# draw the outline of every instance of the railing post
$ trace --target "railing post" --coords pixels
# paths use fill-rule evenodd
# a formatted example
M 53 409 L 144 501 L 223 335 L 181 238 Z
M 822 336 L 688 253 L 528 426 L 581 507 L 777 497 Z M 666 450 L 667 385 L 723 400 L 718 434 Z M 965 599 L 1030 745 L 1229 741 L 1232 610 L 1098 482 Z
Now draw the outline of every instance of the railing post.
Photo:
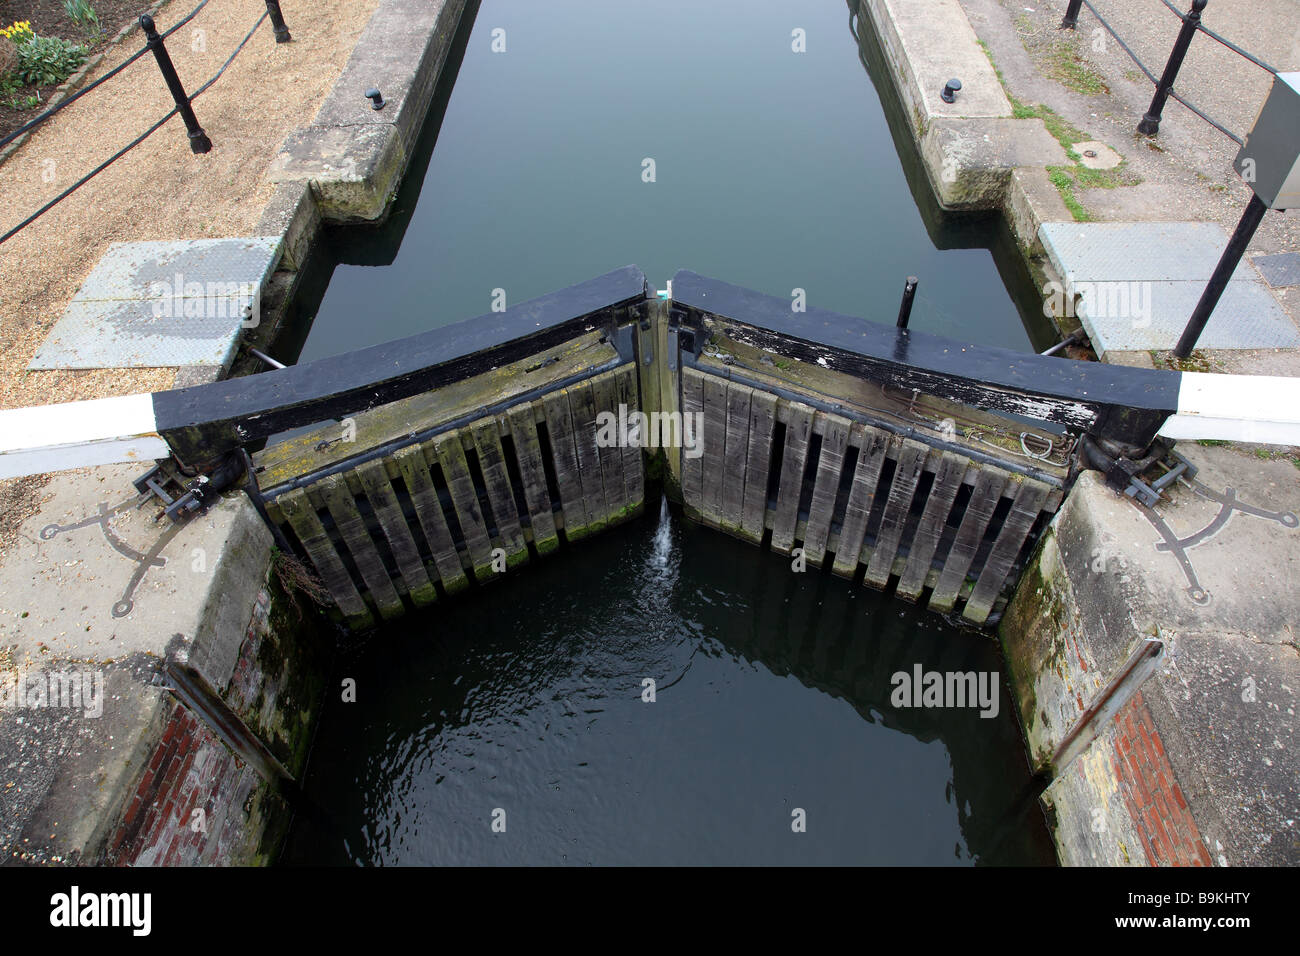
M 148 47 L 153 53 L 178 110 L 185 124 L 193 153 L 198 154 L 206 153 L 212 149 L 211 141 L 199 123 L 169 55 L 165 47 L 162 36 L 157 32 L 154 20 L 146 13 L 140 16 L 139 22 L 145 33 Z
M 896 324 L 897 328 L 907 329 L 919 280 L 916 276 L 909 276 L 906 281 L 905 287 Z
M 1068 6 L 1061 23 L 1059 29 L 1076 29 L 1078 19 L 1081 9 L 1083 0 L 1069 0 Z
M 1242 258 L 1268 207 L 1258 195 L 1253 195 L 1248 205 L 1183 333 L 1173 351 L 1174 358 L 1185 359 L 1190 355 Z
M 291 41 L 291 36 L 283 17 L 279 0 L 266 0 L 266 7 L 273 26 L 276 43 L 286 43 Z
M 1147 135 L 1153 135 L 1158 132 L 1163 110 L 1192 40 L 1200 24 L 1202 12 L 1208 4 L 1208 0 L 1193 0 L 1192 9 L 1183 19 L 1183 23 L 1149 109 L 1138 126 L 1138 132 Z

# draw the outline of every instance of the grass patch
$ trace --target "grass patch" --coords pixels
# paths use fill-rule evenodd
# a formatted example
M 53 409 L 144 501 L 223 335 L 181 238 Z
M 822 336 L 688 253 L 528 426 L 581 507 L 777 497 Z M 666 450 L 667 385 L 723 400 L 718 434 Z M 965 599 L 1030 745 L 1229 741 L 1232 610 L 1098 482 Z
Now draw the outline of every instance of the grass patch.
M 1082 222 L 1092 221 L 1092 217 L 1078 199 L 1074 191 L 1074 182 L 1068 167 L 1048 167 L 1049 179 L 1058 190 L 1064 203 L 1075 221 Z
M 1010 90 L 986 42 L 978 39 L 1012 107 L 1013 119 L 1040 119 L 1051 136 L 1058 141 L 1073 165 L 1047 167 L 1049 179 L 1059 192 L 1065 205 L 1076 222 L 1092 221 L 1093 217 L 1079 199 L 1078 191 L 1096 188 L 1111 189 L 1122 186 L 1138 185 L 1143 179 L 1130 170 L 1126 160 L 1111 170 L 1095 170 L 1079 165 L 1080 156 L 1073 148 L 1074 144 L 1088 141 L 1093 137 L 1066 120 L 1050 107 L 1041 104 L 1029 105 L 1017 99 Z
M 1046 56 L 1045 72 L 1049 77 L 1082 94 L 1092 96 L 1110 93 L 1110 89 L 1100 74 L 1088 66 L 1076 50 L 1073 43 L 1066 41 L 1060 41 L 1052 45 Z

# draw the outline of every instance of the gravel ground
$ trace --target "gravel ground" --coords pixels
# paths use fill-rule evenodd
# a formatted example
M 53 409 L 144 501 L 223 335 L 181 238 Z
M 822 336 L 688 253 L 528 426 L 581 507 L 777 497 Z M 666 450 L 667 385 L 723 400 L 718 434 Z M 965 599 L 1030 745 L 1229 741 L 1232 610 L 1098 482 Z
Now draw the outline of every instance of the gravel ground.
M 191 154 L 180 118 L 173 118 L 155 134 L 0 249 L 0 408 L 68 401 L 168 388 L 174 379 L 174 369 L 27 372 L 25 366 L 72 296 L 111 242 L 250 235 L 273 189 L 262 176 L 286 134 L 310 121 L 345 62 L 378 0 L 290 0 L 282 5 L 295 42 L 277 46 L 266 22 L 221 79 L 195 102 L 195 111 L 215 146 L 206 156 Z M 0 168 L 0 207 L 5 227 L 15 224 L 135 137 L 173 105 L 151 57 L 146 57 L 51 120 Z M 167 44 L 180 76 L 191 91 L 215 73 L 265 7 L 245 0 L 210 0 L 206 8 Z M 169 4 L 156 19 L 164 29 L 193 8 L 188 1 Z M 129 39 L 108 57 L 100 70 L 112 68 L 137 48 Z
M 111 242 L 251 235 L 273 190 L 262 175 L 287 134 L 311 121 L 341 70 L 379 0 L 284 0 L 282 8 L 294 42 L 278 46 L 266 21 L 218 82 L 194 102 L 196 113 L 215 146 L 207 155 L 193 156 L 178 117 L 0 248 L 0 408 L 81 400 L 170 388 L 176 369 L 28 371 L 25 366 Z M 145 130 L 174 105 L 151 56 L 144 58 L 46 123 L 0 167 L 0 232 L 8 230 Z M 168 42 L 168 49 L 182 80 L 191 91 L 216 73 L 265 7 L 245 0 L 213 0 Z M 8 546 L 19 523 L 38 508 L 43 477 L 0 482 L 0 551 Z M 94 75 L 108 71 L 140 47 L 138 32 L 110 52 Z M 156 17 L 161 31 L 178 21 L 197 4 L 181 0 L 165 7 Z
M 1013 95 L 1023 103 L 1047 105 L 1073 125 L 1120 152 L 1142 183 L 1121 188 L 1080 190 L 1078 197 L 1093 218 L 1103 221 L 1192 220 L 1217 222 L 1231 233 L 1252 193 L 1232 169 L 1238 146 L 1171 98 L 1157 137 L 1150 139 L 1135 132 L 1155 89 L 1085 7 L 1075 33 L 1058 29 L 1067 0 L 960 0 L 980 38 L 987 44 Z M 1241 137 L 1249 131 L 1272 85 L 1272 76 L 1201 33 L 1193 41 L 1175 89 Z M 1300 0 L 1211 0 L 1203 23 L 1280 70 L 1300 70 Z M 1181 23 L 1160 0 L 1093 0 L 1093 4 L 1156 76 L 1161 74 Z M 1209 352 L 1214 370 L 1250 374 L 1300 375 L 1300 356 L 1294 352 Z M 1300 251 L 1300 210 L 1268 213 L 1246 255 Z M 1300 288 L 1273 290 L 1279 301 L 1300 325 Z M 1061 64 L 1077 58 L 1076 69 L 1061 71 Z M 1175 0 L 1180 9 L 1190 9 L 1190 0 Z

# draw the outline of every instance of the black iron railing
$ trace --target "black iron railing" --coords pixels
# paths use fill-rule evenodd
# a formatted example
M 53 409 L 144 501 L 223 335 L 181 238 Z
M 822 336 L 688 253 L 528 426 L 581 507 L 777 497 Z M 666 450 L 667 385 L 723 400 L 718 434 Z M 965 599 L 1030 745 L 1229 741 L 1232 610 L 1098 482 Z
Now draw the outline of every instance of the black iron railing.
M 1061 24 L 1061 29 L 1076 29 L 1082 9 L 1086 7 L 1156 88 L 1150 106 L 1138 125 L 1138 131 L 1146 135 L 1155 135 L 1158 131 L 1168 99 L 1172 98 L 1239 145 L 1244 144 L 1244 139 L 1177 91 L 1175 83 L 1191 44 L 1197 33 L 1204 33 L 1228 49 L 1270 73 L 1277 74 L 1275 68 L 1204 25 L 1202 15 L 1210 0 L 1193 0 L 1190 11 L 1183 13 L 1169 0 L 1160 1 L 1183 22 L 1164 69 L 1158 78 L 1117 31 L 1098 11 L 1090 0 L 1070 0 Z
M 49 201 L 17 225 L 0 235 L 0 245 L 10 239 L 144 141 L 178 113 L 183 119 L 192 151 L 196 154 L 208 153 L 213 145 L 199 122 L 191 104 L 220 78 L 250 40 L 262 23 L 270 17 L 277 42 L 287 42 L 290 38 L 277 0 L 266 0 L 266 8 L 218 71 L 191 94 L 187 93 L 166 48 L 166 39 L 189 23 L 207 4 L 209 0 L 202 0 L 191 12 L 164 32 L 160 33 L 150 15 L 142 15 L 139 20 L 147 44 L 120 64 L 20 127 L 0 138 L 0 149 L 47 122 L 61 111 L 121 73 L 147 54 L 152 53 L 176 105 L 131 142 Z

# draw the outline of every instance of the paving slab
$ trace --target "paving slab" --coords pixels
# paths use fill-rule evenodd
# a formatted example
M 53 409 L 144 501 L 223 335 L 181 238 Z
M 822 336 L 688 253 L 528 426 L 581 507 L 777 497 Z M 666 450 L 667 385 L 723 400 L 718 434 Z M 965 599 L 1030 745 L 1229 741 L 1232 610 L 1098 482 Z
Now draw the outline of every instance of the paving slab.
M 1253 259 L 1252 263 L 1256 266 L 1268 284 L 1274 288 L 1300 286 L 1300 253 L 1284 253 L 1275 255 L 1260 256 Z
M 264 237 L 113 243 L 82 286 L 28 366 L 33 369 L 69 369 L 147 367 L 226 366 L 233 359 L 240 331 L 258 324 L 261 293 L 278 260 L 281 243 L 280 236 Z
M 1218 224 L 1201 222 L 1089 223 L 1060 222 L 1043 224 L 1039 235 L 1050 261 L 1064 281 L 1067 293 L 1082 296 L 1078 315 L 1100 356 L 1112 351 L 1167 350 L 1175 346 L 1230 238 Z M 1248 261 L 1239 265 L 1197 345 L 1207 349 L 1283 349 L 1300 347 L 1300 332 Z

